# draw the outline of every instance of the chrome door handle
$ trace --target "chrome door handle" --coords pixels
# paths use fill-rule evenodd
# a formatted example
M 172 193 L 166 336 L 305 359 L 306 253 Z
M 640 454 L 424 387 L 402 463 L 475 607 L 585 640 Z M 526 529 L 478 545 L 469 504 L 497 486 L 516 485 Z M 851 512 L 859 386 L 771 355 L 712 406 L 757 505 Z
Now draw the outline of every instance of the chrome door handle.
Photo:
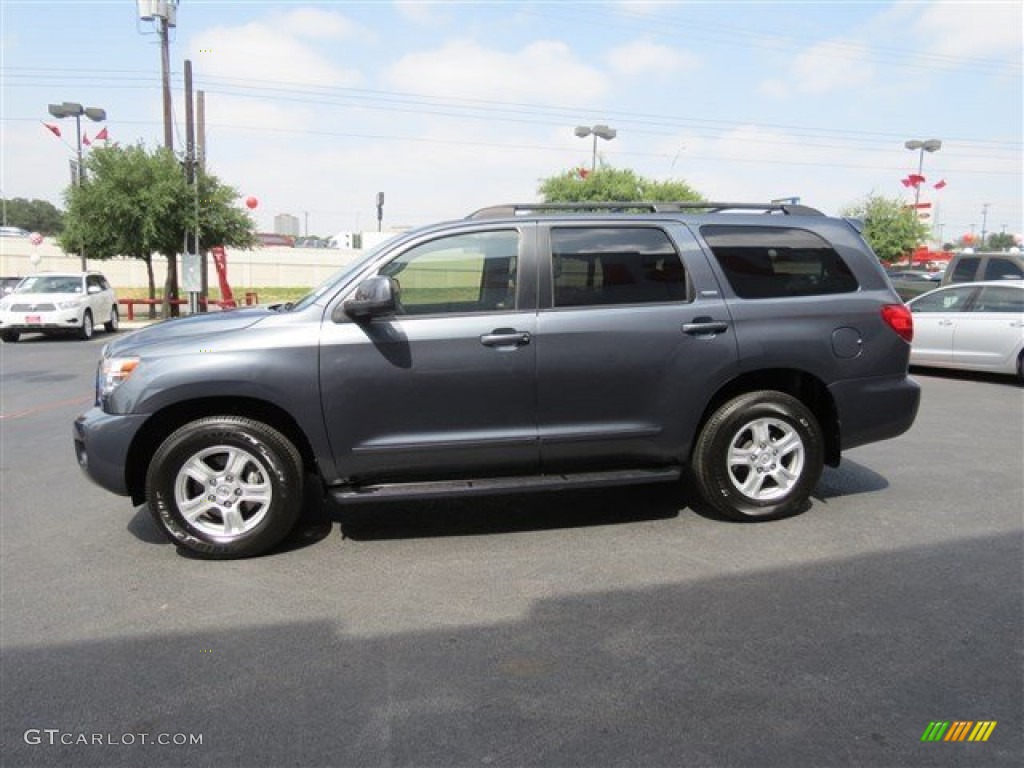
M 508 346 L 521 346 L 529 344 L 531 340 L 531 336 L 529 332 L 521 332 L 509 329 L 497 329 L 491 333 L 480 336 L 480 342 L 485 346 L 491 347 Z
M 728 327 L 728 323 L 720 321 L 695 321 L 695 322 L 683 324 L 682 331 L 687 334 L 694 335 L 714 335 L 726 331 Z

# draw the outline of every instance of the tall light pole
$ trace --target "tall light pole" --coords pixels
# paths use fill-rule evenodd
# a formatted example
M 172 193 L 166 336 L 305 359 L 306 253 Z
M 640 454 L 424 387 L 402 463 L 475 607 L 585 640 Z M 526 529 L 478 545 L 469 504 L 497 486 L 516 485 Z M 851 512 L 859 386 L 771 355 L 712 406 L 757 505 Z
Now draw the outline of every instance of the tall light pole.
M 76 124 L 76 161 L 75 172 L 73 176 L 73 183 L 76 187 L 81 186 L 84 176 L 82 146 L 81 119 L 83 115 L 96 122 L 103 122 L 106 118 L 106 113 L 104 109 L 95 107 L 83 107 L 80 103 L 64 102 L 60 104 L 48 104 L 48 113 L 56 118 L 74 117 Z M 87 267 L 84 249 L 80 244 L 79 253 L 82 271 L 86 271 Z
M 582 138 L 593 135 L 592 163 L 591 172 L 593 173 L 596 169 L 596 152 L 597 138 L 601 138 L 609 141 L 615 138 L 617 134 L 616 130 L 605 125 L 596 125 L 591 127 L 583 126 L 577 126 L 574 131 L 575 136 Z
M 923 140 L 910 140 L 905 142 L 905 149 L 919 152 L 918 176 L 922 176 L 923 164 L 923 157 L 925 152 L 933 153 L 937 151 L 941 148 L 942 144 L 941 140 L 935 139 Z M 917 210 L 916 206 L 919 202 L 920 196 L 920 181 L 915 187 L 915 213 Z

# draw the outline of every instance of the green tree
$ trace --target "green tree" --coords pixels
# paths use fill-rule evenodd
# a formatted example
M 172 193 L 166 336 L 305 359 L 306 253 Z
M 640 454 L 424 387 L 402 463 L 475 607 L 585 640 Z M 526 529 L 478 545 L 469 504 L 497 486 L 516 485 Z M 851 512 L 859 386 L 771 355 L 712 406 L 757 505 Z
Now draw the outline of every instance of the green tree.
M 63 213 L 50 202 L 37 199 L 14 198 L 3 200 L 4 226 L 20 227 L 31 232 L 38 232 L 44 235 L 56 235 L 63 229 Z
M 553 203 L 560 202 L 672 201 L 702 201 L 703 197 L 683 181 L 654 181 L 640 176 L 630 169 L 619 169 L 603 166 L 592 172 L 582 172 L 578 169 L 571 169 L 557 175 L 541 180 L 538 192 L 545 202 Z
M 167 258 L 168 267 L 164 287 L 164 316 L 177 313 L 170 301 L 177 298 L 176 254 L 183 248 L 185 230 L 195 227 L 197 204 L 202 248 L 217 245 L 252 248 L 256 243 L 253 221 L 241 209 L 234 206 L 239 194 L 212 175 L 200 173 L 197 187 L 187 186 L 181 162 L 167 149 L 148 150 L 140 146 L 98 148 L 89 155 L 86 181 L 79 187 L 70 187 L 65 194 L 68 208 L 60 244 L 68 252 L 82 251 L 92 259 L 107 259 L 122 256 L 141 259 L 146 263 L 150 298 L 156 294 L 152 255 L 158 252 Z
M 908 208 L 900 198 L 888 198 L 872 193 L 861 201 L 849 206 L 841 211 L 841 215 L 860 218 L 865 221 L 864 237 L 881 261 L 891 263 L 910 257 L 919 244 L 926 241 L 929 233 L 927 227 L 917 216 L 913 208 Z
M 1015 245 L 1013 235 L 1008 233 L 994 233 L 988 237 L 984 247 L 988 250 L 997 251 L 1006 250 Z

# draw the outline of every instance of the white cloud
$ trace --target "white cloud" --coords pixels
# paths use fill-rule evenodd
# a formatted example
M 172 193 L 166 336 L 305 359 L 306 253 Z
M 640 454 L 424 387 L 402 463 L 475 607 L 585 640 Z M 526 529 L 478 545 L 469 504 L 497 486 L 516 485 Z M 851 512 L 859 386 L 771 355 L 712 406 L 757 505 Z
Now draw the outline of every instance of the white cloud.
M 608 83 L 601 73 L 578 60 L 565 43 L 543 40 L 532 43 L 513 53 L 508 53 L 464 39 L 449 41 L 437 50 L 406 54 L 392 66 L 386 78 L 397 89 L 428 94 L 495 99 L 505 102 L 527 100 L 534 103 L 577 104 L 592 102 L 607 92 Z
M 698 57 L 688 52 L 642 40 L 637 40 L 611 49 L 605 57 L 613 70 L 623 75 L 651 75 L 664 76 L 675 75 L 695 69 L 699 63 Z
M 360 79 L 358 73 L 336 67 L 328 57 L 317 52 L 313 46 L 301 38 L 311 36 L 310 25 L 316 15 L 324 15 L 333 18 L 337 15 L 306 9 L 287 14 L 279 23 L 259 21 L 235 27 L 215 27 L 205 30 L 191 39 L 189 49 L 190 57 L 201 65 L 203 74 L 217 78 L 240 78 L 254 83 L 297 82 L 313 85 L 343 86 L 358 83 Z M 333 38 L 344 33 L 338 16 L 333 23 L 326 23 L 322 26 L 323 36 Z
M 985 2 L 964 3 L 929 3 L 922 6 L 924 10 L 914 26 L 914 37 L 928 53 L 960 57 L 991 58 L 1013 53 L 1019 65 L 1022 42 L 1022 26 L 1024 22 L 1024 5 L 1018 2 L 1001 3 Z
M 797 57 L 794 63 L 793 81 L 802 92 L 819 94 L 842 89 L 850 89 L 866 85 L 873 78 L 874 67 L 869 60 L 866 49 L 849 41 L 833 40 L 815 45 Z

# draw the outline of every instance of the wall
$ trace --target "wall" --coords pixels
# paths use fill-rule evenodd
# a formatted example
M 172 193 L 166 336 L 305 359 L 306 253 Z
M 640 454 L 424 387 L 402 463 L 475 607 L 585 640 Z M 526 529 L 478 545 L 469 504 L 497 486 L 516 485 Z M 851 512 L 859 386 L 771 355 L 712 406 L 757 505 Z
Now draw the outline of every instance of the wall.
M 266 247 L 248 251 L 227 248 L 228 280 L 235 292 L 250 287 L 284 286 L 311 287 L 318 284 L 343 266 L 357 259 L 364 252 L 355 250 L 313 249 L 278 247 Z M 33 246 L 27 238 L 0 237 L 0 276 L 24 276 L 37 271 L 81 271 L 79 256 L 66 254 L 48 237 L 38 246 Z M 110 260 L 87 260 L 87 269 L 102 271 L 116 288 L 135 288 L 147 286 L 146 266 L 141 260 L 119 258 Z M 166 272 L 165 258 L 155 255 L 153 262 L 158 291 L 162 288 Z M 210 286 L 218 286 L 218 280 L 211 257 L 208 266 L 208 278 Z M 40 263 L 33 267 L 29 257 L 34 253 L 40 255 Z

